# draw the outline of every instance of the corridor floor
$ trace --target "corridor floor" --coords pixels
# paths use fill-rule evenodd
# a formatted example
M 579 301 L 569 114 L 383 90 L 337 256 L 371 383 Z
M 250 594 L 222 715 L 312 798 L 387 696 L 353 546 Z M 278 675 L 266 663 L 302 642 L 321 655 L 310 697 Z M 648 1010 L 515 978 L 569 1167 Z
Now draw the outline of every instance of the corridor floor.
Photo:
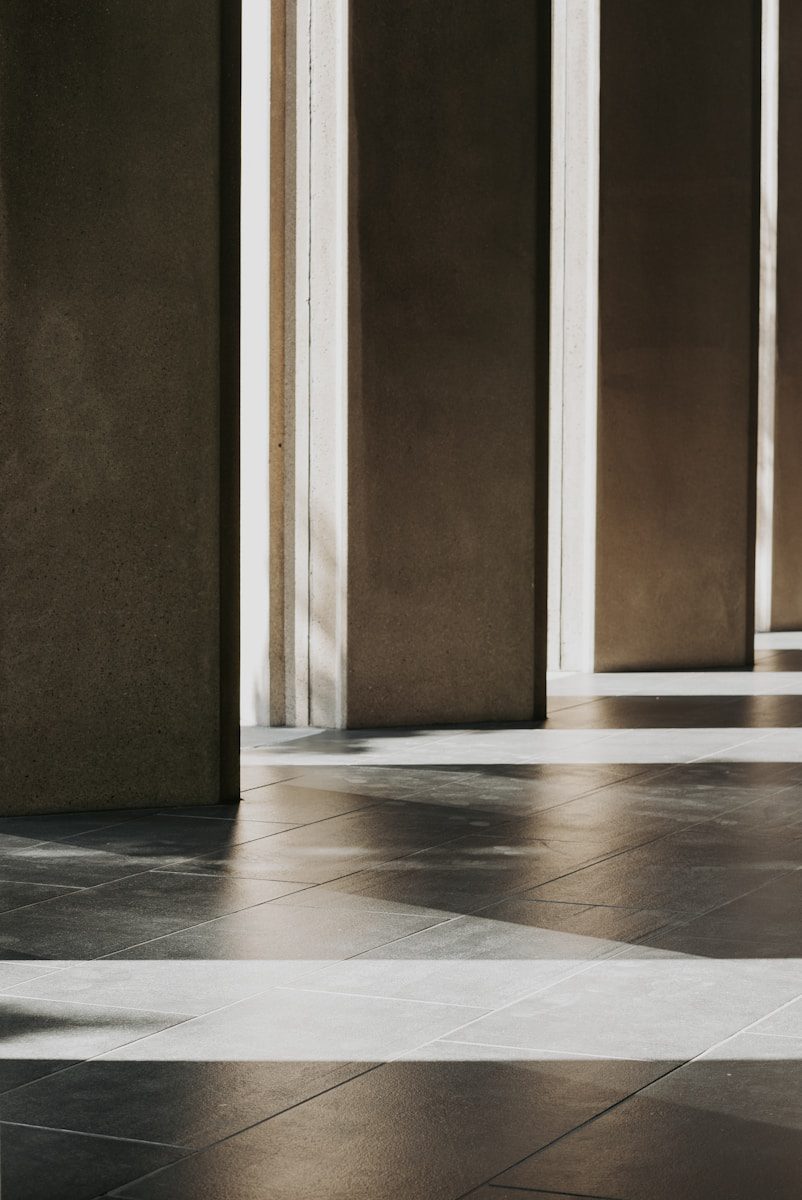
M 755 672 L 556 677 L 546 726 L 361 733 L 247 730 L 241 806 L 3 819 L 0 828 L 0 1164 L 3 1200 L 83 1200 L 106 1195 L 151 1200 L 565 1200 L 799 1200 L 802 1175 L 802 636 L 762 637 Z

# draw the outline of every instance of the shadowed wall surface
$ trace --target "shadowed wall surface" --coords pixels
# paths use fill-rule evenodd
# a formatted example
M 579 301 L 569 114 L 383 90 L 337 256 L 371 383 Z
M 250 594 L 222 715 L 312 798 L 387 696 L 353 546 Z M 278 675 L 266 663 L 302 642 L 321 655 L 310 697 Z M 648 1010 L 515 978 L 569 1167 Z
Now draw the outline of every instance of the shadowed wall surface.
M 7 1 L 0 8 L 0 370 L 2 374 L 2 631 L 0 694 L 3 811 L 212 802 L 220 798 L 219 407 L 219 257 L 220 11 L 216 0 Z
M 747 664 L 752 657 L 757 323 L 757 218 L 759 5 L 752 0 L 601 0 L 600 249 L 600 368 L 597 557 L 596 661 L 597 670 L 733 666 Z
M 780 2 L 780 42 L 777 259 L 777 362 L 774 459 L 775 471 L 772 616 L 772 628 L 782 630 L 802 628 L 802 473 L 800 469 L 800 447 L 802 443 L 802 242 L 802 164 L 799 152 L 799 134 L 802 110 L 802 9 L 793 0 Z
M 352 130 L 351 134 L 349 492 L 347 722 L 349 726 L 527 718 L 541 712 L 545 660 L 539 616 L 544 578 L 535 519 L 536 490 L 545 480 L 546 442 L 537 427 L 536 295 L 548 266 L 536 247 L 536 192 L 548 203 L 548 170 L 538 169 L 538 60 L 547 48 L 537 34 L 546 6 L 526 0 L 403 0 L 388 6 L 357 0 L 352 5 Z

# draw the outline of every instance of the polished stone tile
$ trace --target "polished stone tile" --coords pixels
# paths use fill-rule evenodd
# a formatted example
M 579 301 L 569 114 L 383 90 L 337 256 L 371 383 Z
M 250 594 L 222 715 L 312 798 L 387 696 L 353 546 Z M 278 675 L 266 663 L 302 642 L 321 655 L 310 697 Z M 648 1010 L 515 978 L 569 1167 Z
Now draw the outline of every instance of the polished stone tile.
M 267 959 L 235 962 L 192 960 L 134 960 L 103 958 L 91 962 L 59 964 L 60 970 L 21 982 L 4 984 L 2 990 L 10 996 L 17 994 L 59 1001 L 149 1009 L 161 1007 L 187 1014 L 199 1015 L 250 997 L 306 972 L 299 969 L 295 959 L 290 967 Z
M 117 954 L 115 958 L 133 960 L 260 960 L 293 978 L 310 969 L 303 965 L 309 960 L 336 961 L 410 935 L 436 922 L 441 918 L 418 914 L 348 912 L 341 909 L 294 909 L 280 906 L 274 902 L 254 907 L 166 936 L 143 942 Z
M 527 1196 L 532 1200 L 609 1200 L 609 1198 L 570 1195 L 566 1193 L 555 1193 L 516 1188 L 508 1188 L 492 1185 L 480 1189 L 465 1196 L 463 1200 L 527 1200 Z
M 251 789 L 296 778 L 302 772 L 303 768 L 283 767 L 268 765 L 249 765 L 244 759 L 240 772 L 240 782 L 243 793 Z
M 176 872 L 149 872 L 98 887 L 69 893 L 25 909 L 0 915 L 0 953 L 16 952 L 38 958 L 76 958 L 97 957 L 238 910 L 261 904 L 287 892 L 287 885 L 251 880 L 236 880 L 214 876 L 191 876 Z
M 664 1077 L 634 1097 L 498 1177 L 496 1182 L 510 1186 L 633 1200 L 710 1200 L 710 1196 L 741 1200 L 770 1197 L 774 1200 L 796 1200 L 800 1193 L 802 1109 L 802 1063 L 799 1046 L 788 1050 L 784 1060 L 782 1046 L 776 1045 L 761 1058 L 750 1055 L 763 1053 L 751 1038 L 745 1047 L 735 1039 L 715 1051 L 730 1058 L 701 1058 Z
M 511 893 L 533 887 L 548 880 L 558 878 L 603 855 L 607 847 L 598 844 L 533 840 L 516 835 L 509 838 L 499 831 L 494 835 L 472 834 L 384 864 L 371 871 L 363 871 L 286 899 L 286 906 L 311 908 L 334 906 L 356 910 L 393 911 L 447 917 L 472 912 Z
M 82 1136 L 51 1129 L 43 1129 L 5 1124 L 0 1127 L 0 1188 L 4 1197 L 15 1200 L 90 1200 L 177 1159 L 182 1151 L 171 1147 Z
M 145 1141 L 160 1141 L 197 1149 L 236 1133 L 348 1080 L 375 1064 L 318 1062 L 190 1061 L 110 1061 L 102 1056 L 0 1096 L 0 1120 L 49 1126 L 85 1133 Z
M 378 806 L 292 829 L 259 841 L 230 847 L 186 864 L 185 870 L 205 872 L 212 870 L 243 877 L 311 883 L 321 883 L 413 854 L 430 846 L 454 840 L 474 828 L 476 824 L 472 815 L 426 805 L 399 804 Z M 484 828 L 487 823 L 481 821 L 478 828 Z
M 120 1195 L 146 1200 L 198 1200 L 307 1200 L 314 1196 L 353 1200 L 454 1200 L 530 1152 L 571 1130 L 655 1078 L 659 1070 L 648 1064 L 550 1060 L 542 1062 L 398 1062 L 383 1066 L 145 1180 L 121 1189 Z
M 240 816 L 247 821 L 264 820 L 300 825 L 327 819 L 365 808 L 375 802 L 369 797 L 354 793 L 327 790 L 310 786 L 299 786 L 297 780 L 250 790 L 239 807 Z
M 381 1062 L 442 1036 L 474 1018 L 483 1011 L 454 1004 L 440 1004 L 371 996 L 324 994 L 286 985 L 185 1023 L 171 1035 L 167 1032 L 139 1040 L 106 1057 L 108 1061 L 166 1061 L 361 1062 Z
M 572 930 L 572 920 L 591 928 L 613 927 L 605 918 L 581 920 L 586 910 L 572 906 L 509 901 L 485 910 L 481 915 L 455 919 L 308 976 L 298 985 L 306 989 L 403 998 L 495 1008 L 542 989 L 583 969 L 590 961 L 621 951 L 622 941 Z M 644 933 L 665 921 L 660 914 L 634 914 L 610 910 L 621 914 L 617 925 Z
M 710 939 L 743 944 L 740 956 L 761 957 L 783 956 L 802 958 L 802 931 L 799 915 L 802 905 L 802 870 L 795 870 L 693 919 L 676 926 L 667 936 L 668 940 L 652 943 L 674 949 L 684 949 L 684 943 Z
M 798 1047 L 802 1047 L 802 997 L 788 1003 L 752 1026 L 751 1032 L 756 1035 L 767 1035 L 779 1038 L 798 1039 Z
M 113 854 L 129 854 L 156 859 L 181 860 L 270 836 L 266 823 L 241 820 L 230 822 L 174 814 L 161 813 L 154 817 L 145 817 L 81 834 L 71 840 L 71 845 L 94 849 Z M 283 826 L 277 825 L 273 830 L 274 834 L 282 833 Z
M 784 839 L 762 840 L 728 836 L 724 830 L 698 826 L 684 833 L 671 836 L 586 867 L 537 889 L 533 896 L 540 899 L 665 909 L 679 912 L 698 913 L 737 898 L 797 868 L 802 862 L 802 841 L 798 846 Z
M 8 882 L 0 880 L 0 913 L 16 910 L 60 896 L 71 894 L 72 889 L 54 885 L 19 882 Z
M 643 1061 L 688 1060 L 802 993 L 802 961 L 737 961 L 691 958 L 633 946 L 615 958 L 593 963 L 579 978 L 567 980 L 480 1019 L 453 1036 L 460 1040 Z
M 141 817 L 156 816 L 157 809 L 130 809 L 116 811 L 76 812 L 58 813 L 0 818 L 0 846 L 4 845 L 6 836 L 15 835 L 29 842 L 54 841 L 73 838 L 81 834 L 117 825 Z
M 0 878 L 10 882 L 24 882 L 83 888 L 90 887 L 141 873 L 161 864 L 160 860 L 147 856 L 115 854 L 89 848 L 72 841 L 45 841 L 32 845 L 26 844 L 24 848 L 6 852 L 0 846 Z
M 67 1064 L 103 1053 L 180 1023 L 186 1019 L 185 1015 L 160 1011 L 150 1011 L 34 999 L 23 995 L 3 994 L 0 998 L 0 1021 L 3 1063 L 24 1064 L 16 1069 L 31 1079 Z

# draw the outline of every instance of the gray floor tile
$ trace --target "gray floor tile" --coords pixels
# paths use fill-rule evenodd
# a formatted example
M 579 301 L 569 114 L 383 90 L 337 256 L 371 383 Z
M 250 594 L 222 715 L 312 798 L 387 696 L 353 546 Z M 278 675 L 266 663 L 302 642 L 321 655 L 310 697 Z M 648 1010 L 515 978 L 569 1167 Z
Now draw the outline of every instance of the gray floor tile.
M 49 814 L 0 818 L 0 846 L 4 845 L 5 835 L 15 835 L 30 842 L 53 841 L 76 837 L 81 834 L 115 825 L 141 817 L 155 816 L 157 809 L 131 809 L 113 811 L 105 810 L 90 812 L 57 812 Z
M 110 1061 L 100 1057 L 0 1096 L 0 1120 L 43 1125 L 85 1133 L 147 1141 L 163 1141 L 198 1149 L 238 1132 L 348 1080 L 374 1064 L 315 1062 L 194 1061 Z
M 558 1193 L 508 1188 L 501 1186 L 494 1185 L 482 1188 L 468 1194 L 463 1200 L 526 1200 L 527 1196 L 532 1200 L 609 1200 L 609 1198 L 601 1197 L 592 1197 L 571 1195 L 566 1193 Z
M 16 912 L 0 915 L 0 953 L 21 952 L 41 959 L 97 957 L 237 910 L 260 904 L 286 892 L 286 885 L 250 880 L 229 880 L 214 876 L 190 876 L 176 872 L 149 872 L 135 877 L 64 895 Z
M 6 852 L 0 846 L 0 878 L 10 882 L 16 881 L 74 887 L 89 887 L 135 875 L 160 865 L 161 861 L 148 856 L 114 854 L 89 848 L 72 841 L 54 841 L 27 845 L 21 849 Z
M 119 959 L 263 960 L 294 978 L 302 971 L 307 960 L 337 961 L 417 932 L 438 920 L 425 915 L 369 913 L 355 913 L 342 910 L 292 909 L 269 903 L 130 948 L 114 956 Z
M 685 1066 L 495 1180 L 510 1186 L 633 1200 L 710 1200 L 710 1196 L 741 1200 L 770 1197 L 774 1200 L 795 1200 L 800 1195 L 802 1107 L 802 1059 L 781 1058 L 782 1048 L 757 1059 L 740 1055 L 759 1053 L 760 1048 L 738 1046 L 735 1038 L 728 1044 L 730 1059 L 701 1059 Z
M 404 1062 L 386 1065 L 124 1190 L 119 1194 L 145 1200 L 267 1200 L 306 1200 L 315 1195 L 331 1200 L 454 1200 L 521 1157 L 582 1123 L 654 1078 L 655 1068 L 647 1064 L 548 1061 L 541 1063 Z
M 672 836 L 587 867 L 538 889 L 535 898 L 636 907 L 649 907 L 692 913 L 697 913 L 732 900 L 798 867 L 802 853 L 802 842 L 797 847 L 780 839 L 758 841 L 745 837 L 728 841 L 722 831 L 702 833 L 695 827 L 689 832 Z
M 240 771 L 240 785 L 243 792 L 247 791 L 253 788 L 260 787 L 294 778 L 303 773 L 303 768 L 293 767 L 284 767 L 260 765 L 249 765 L 244 761 Z
M 254 789 L 247 793 L 240 807 L 241 817 L 246 820 L 268 820 L 298 825 L 319 821 L 369 807 L 374 801 L 363 795 L 339 791 L 329 791 L 311 786 L 300 786 L 296 780 L 285 783 Z
M 283 879 L 306 883 L 325 882 L 420 851 L 432 845 L 456 839 L 472 828 L 472 816 L 421 805 L 385 804 L 286 831 L 256 842 L 232 846 L 195 860 L 186 866 L 187 871 L 217 871 L 249 878 Z
M 796 870 L 770 882 L 734 900 L 675 927 L 665 939 L 653 944 L 672 949 L 682 949 L 685 941 L 694 943 L 699 939 L 713 939 L 742 944 L 744 948 L 737 956 L 762 957 L 784 956 L 802 958 L 802 929 L 799 918 L 802 901 L 802 870 Z
M 802 993 L 802 962 L 778 960 L 769 963 L 749 960 L 692 959 L 652 950 L 632 948 L 617 957 L 592 964 L 578 979 L 569 979 L 478 1020 L 455 1035 L 459 1040 L 646 1061 L 688 1060 Z
M 157 816 L 145 817 L 81 834 L 71 840 L 71 845 L 94 849 L 113 854 L 131 854 L 156 860 L 166 858 L 171 860 L 182 859 L 225 849 L 243 843 L 270 836 L 264 823 L 241 820 L 230 822 L 160 812 Z M 160 865 L 154 860 L 153 866 Z
M 514 892 L 533 887 L 566 874 L 607 853 L 603 845 L 589 843 L 532 841 L 498 832 L 492 835 L 472 834 L 384 864 L 371 871 L 363 871 L 296 897 L 299 907 L 336 906 L 358 909 L 375 907 L 402 912 L 428 912 L 451 916 L 472 912 Z M 295 907 L 296 901 L 288 899 L 288 903 Z
M 180 1023 L 186 1018 L 182 1014 L 108 1007 L 91 1004 L 74 1004 L 29 998 L 21 995 L 1 995 L 0 1000 L 0 1027 L 2 1031 L 2 1054 L 4 1063 L 29 1065 L 13 1068 L 23 1076 L 35 1078 L 57 1063 L 58 1067 L 100 1054 Z
M 185 1023 L 180 1030 L 148 1037 L 108 1056 L 106 1060 L 301 1062 L 382 1062 L 455 1029 L 482 1011 L 454 1005 L 306 991 L 288 984 Z
M 0 880 L 0 913 L 14 910 L 32 905 L 62 895 L 70 894 L 72 889 L 53 885 L 18 882 L 6 882 Z
M 306 972 L 288 969 L 269 960 L 240 961 L 235 963 L 222 961 L 182 960 L 142 961 L 105 958 L 90 962 L 67 965 L 64 969 L 20 983 L 4 986 L 3 991 L 10 996 L 17 994 L 61 1001 L 149 1009 L 161 1007 L 187 1014 L 200 1015 L 257 994 Z
M 4 1197 L 15 1200 L 93 1200 L 126 1182 L 174 1161 L 182 1152 L 168 1147 L 88 1137 L 52 1130 L 3 1124 L 0 1128 L 0 1188 Z
M 595 959 L 619 952 L 623 943 L 613 939 L 571 931 L 570 916 L 579 917 L 573 906 L 545 905 L 510 901 L 493 907 L 480 915 L 455 919 L 323 970 L 304 979 L 302 987 L 346 993 L 389 996 L 493 1008 L 500 1007 L 573 974 Z M 645 931 L 662 919 L 654 914 L 643 919 L 642 927 Z
M 770 1035 L 792 1039 L 798 1039 L 799 1046 L 802 1047 L 802 997 L 769 1015 L 752 1027 L 751 1032 L 756 1035 Z

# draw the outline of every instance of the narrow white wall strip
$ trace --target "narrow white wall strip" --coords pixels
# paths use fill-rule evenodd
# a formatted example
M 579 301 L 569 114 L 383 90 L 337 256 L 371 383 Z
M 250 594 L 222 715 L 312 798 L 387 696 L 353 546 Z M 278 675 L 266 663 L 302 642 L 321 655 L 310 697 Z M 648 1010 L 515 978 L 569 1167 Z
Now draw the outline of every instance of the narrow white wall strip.
M 241 361 L 241 645 L 240 690 L 241 722 L 244 726 L 270 723 L 268 646 L 269 616 L 268 381 L 269 347 L 269 152 L 270 5 L 263 0 L 243 0 L 242 121 Z
M 761 113 L 760 309 L 759 358 L 755 604 L 755 621 L 758 632 L 771 629 L 773 552 L 775 388 L 776 356 L 776 268 L 777 246 L 779 53 L 779 0 L 763 0 L 762 16 Z

